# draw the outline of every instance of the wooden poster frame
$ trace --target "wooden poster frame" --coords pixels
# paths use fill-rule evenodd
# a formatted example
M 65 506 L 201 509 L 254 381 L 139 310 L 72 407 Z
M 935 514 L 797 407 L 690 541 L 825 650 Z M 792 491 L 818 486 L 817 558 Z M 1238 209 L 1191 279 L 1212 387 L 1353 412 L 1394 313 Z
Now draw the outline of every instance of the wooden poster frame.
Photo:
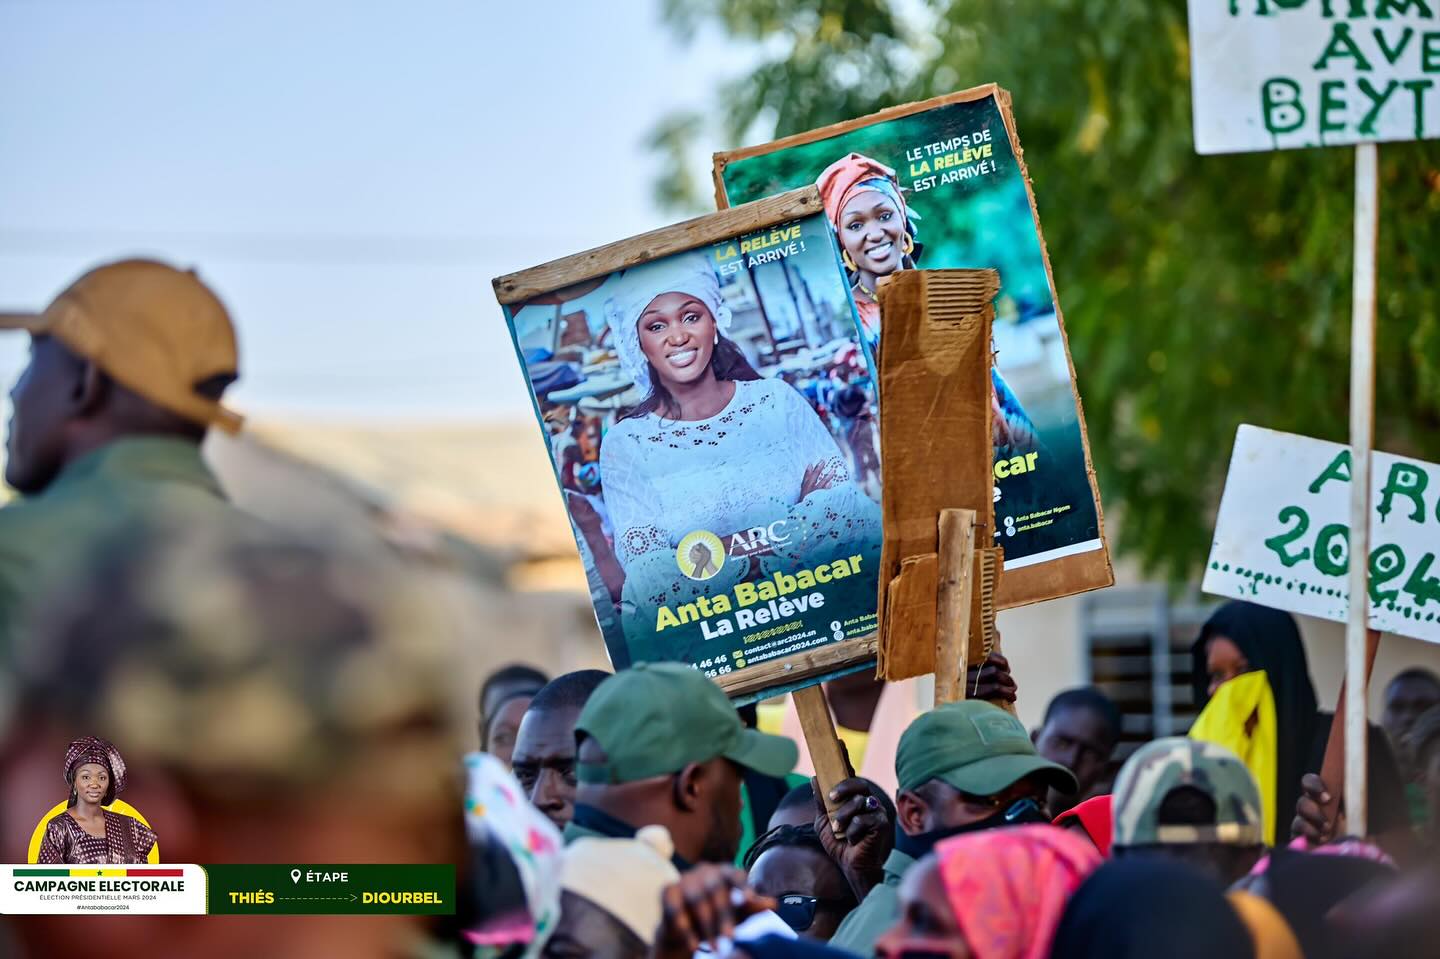
M 494 279 L 492 285 L 500 305 L 511 307 L 647 262 L 777 226 L 824 212 L 816 187 L 809 186 L 751 203 L 703 216 Z M 874 632 L 748 666 L 735 672 L 712 678 L 731 698 L 764 696 L 767 692 L 792 690 L 846 669 L 875 662 L 879 640 Z
M 867 116 L 841 122 L 766 143 L 713 155 L 713 178 L 718 209 L 731 209 L 724 183 L 724 171 L 733 162 L 835 137 L 861 128 L 956 104 L 994 98 L 1026 189 L 1066 359 L 1071 392 L 1078 418 L 1085 466 L 1097 520 L 1096 534 L 1102 546 L 1096 550 L 1077 553 L 1005 571 L 1001 577 L 996 601 L 998 609 L 1012 608 L 1111 586 L 1114 577 L 1104 525 L 1104 517 L 1088 437 L 1088 431 L 1047 244 L 1042 232 L 1033 187 L 1018 136 L 1009 93 L 997 84 L 987 84 L 922 101 L 894 106 Z

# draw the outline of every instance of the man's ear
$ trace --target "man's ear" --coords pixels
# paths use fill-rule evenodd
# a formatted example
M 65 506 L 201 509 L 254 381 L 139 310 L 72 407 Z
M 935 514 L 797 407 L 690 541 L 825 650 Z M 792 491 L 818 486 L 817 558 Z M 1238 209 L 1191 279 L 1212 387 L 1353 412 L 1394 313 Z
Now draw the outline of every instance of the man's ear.
M 710 788 L 709 777 L 705 764 L 690 763 L 674 776 L 672 790 L 673 800 L 679 809 L 686 812 L 693 812 L 699 807 L 704 792 Z
M 914 792 L 907 790 L 903 790 L 898 793 L 896 798 L 897 820 L 904 832 L 908 835 L 918 835 L 925 832 L 926 819 L 928 815 L 928 803 Z
M 109 378 L 95 362 L 86 360 L 83 364 L 73 389 L 72 399 L 77 413 L 84 416 L 92 415 L 102 407 L 109 392 L 111 384 Z

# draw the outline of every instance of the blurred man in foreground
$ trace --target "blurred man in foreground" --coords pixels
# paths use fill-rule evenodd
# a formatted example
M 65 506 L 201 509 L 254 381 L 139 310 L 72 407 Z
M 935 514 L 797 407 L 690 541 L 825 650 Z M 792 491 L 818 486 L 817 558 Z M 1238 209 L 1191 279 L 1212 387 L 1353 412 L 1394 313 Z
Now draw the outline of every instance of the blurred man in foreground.
M 27 645 L 9 710 L 0 709 L 0 854 L 5 862 L 26 862 L 26 841 L 62 783 L 56 757 L 80 735 L 102 735 L 124 750 L 130 780 L 125 797 L 161 834 L 161 861 L 197 863 L 456 863 L 463 849 L 457 735 L 460 695 L 450 675 L 460 640 L 434 619 L 434 597 L 398 572 L 303 544 L 214 542 L 213 531 L 166 529 L 143 541 L 117 542 L 36 620 L 36 641 Z M 101 938 L 106 959 L 344 955 L 353 959 L 414 955 L 438 937 L 425 916 L 147 917 L 111 915 L 91 923 L 68 916 L 7 917 L 24 956 L 82 956 Z
M 24 498 L 0 511 L 0 664 L 23 638 L 28 616 L 42 599 L 75 572 L 100 541 L 166 518 L 183 527 L 259 525 L 228 505 L 216 479 L 200 457 L 200 444 L 211 424 L 235 433 L 242 420 L 219 403 L 223 392 L 239 375 L 235 332 L 223 304 L 194 274 L 152 261 L 128 260 L 101 266 L 79 278 L 36 317 L 8 317 L 8 324 L 31 332 L 30 362 L 11 391 L 13 413 L 8 432 L 5 480 Z

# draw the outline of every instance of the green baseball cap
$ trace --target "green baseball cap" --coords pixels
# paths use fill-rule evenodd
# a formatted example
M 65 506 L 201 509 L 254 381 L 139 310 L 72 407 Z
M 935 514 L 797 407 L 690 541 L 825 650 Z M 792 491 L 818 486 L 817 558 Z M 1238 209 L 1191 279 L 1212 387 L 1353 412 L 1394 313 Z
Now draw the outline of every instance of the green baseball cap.
M 1182 737 L 1170 737 L 1152 741 L 1135 752 L 1120 770 L 1113 792 L 1114 827 L 1113 845 L 1119 847 L 1140 845 L 1214 843 L 1254 846 L 1264 841 L 1261 797 L 1254 778 L 1239 757 L 1220 745 Z M 1173 789 L 1185 786 L 1197 788 L 1213 800 L 1216 812 L 1214 824 L 1160 824 L 1160 807 Z
M 901 736 L 896 757 L 896 770 L 899 788 L 910 791 L 936 778 L 965 793 L 977 796 L 994 796 L 1026 776 L 1041 772 L 1046 783 L 1063 792 L 1075 792 L 1079 787 L 1071 770 L 1040 757 L 1021 721 L 1003 709 L 984 701 L 968 700 L 943 705 L 915 719 Z
M 576 732 L 595 739 L 607 755 L 604 764 L 579 763 L 576 778 L 585 783 L 619 784 L 678 772 L 687 765 L 709 761 L 718 755 L 771 777 L 783 777 L 793 769 L 799 756 L 796 745 L 790 738 L 765 734 L 744 727 L 734 706 L 721 689 L 695 669 L 679 663 L 640 663 L 603 681 L 587 701 L 576 724 Z

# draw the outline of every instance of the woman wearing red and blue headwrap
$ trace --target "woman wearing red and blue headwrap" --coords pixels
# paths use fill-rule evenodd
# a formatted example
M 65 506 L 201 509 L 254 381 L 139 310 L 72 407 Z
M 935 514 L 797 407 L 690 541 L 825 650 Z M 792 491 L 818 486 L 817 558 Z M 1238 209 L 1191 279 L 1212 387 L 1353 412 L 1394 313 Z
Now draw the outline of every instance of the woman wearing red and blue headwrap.
M 137 819 L 105 808 L 113 804 L 126 783 L 126 766 L 113 744 L 94 736 L 87 736 L 70 744 L 65 757 L 64 777 L 71 790 L 67 809 L 48 821 L 37 861 L 43 864 L 110 864 L 143 863 L 158 840 L 156 834 Z
M 918 214 L 909 208 L 894 170 L 877 160 L 852 152 L 825 169 L 816 182 L 822 203 L 839 239 L 844 266 L 852 283 L 852 293 L 864 336 L 873 353 L 878 357 L 880 330 L 880 310 L 875 290 L 879 279 L 900 270 L 916 268 L 924 247 L 916 241 Z M 992 366 L 992 419 L 996 459 L 1022 455 L 1039 447 L 1033 424 L 1017 398 L 997 369 Z
M 893 169 L 875 160 L 857 153 L 851 153 L 827 167 L 817 181 L 823 205 L 840 241 L 842 260 L 852 283 L 852 292 L 865 337 L 872 349 L 878 345 L 880 316 L 876 287 L 879 278 L 904 269 L 915 269 L 922 250 L 915 238 L 918 215 L 909 209 Z

